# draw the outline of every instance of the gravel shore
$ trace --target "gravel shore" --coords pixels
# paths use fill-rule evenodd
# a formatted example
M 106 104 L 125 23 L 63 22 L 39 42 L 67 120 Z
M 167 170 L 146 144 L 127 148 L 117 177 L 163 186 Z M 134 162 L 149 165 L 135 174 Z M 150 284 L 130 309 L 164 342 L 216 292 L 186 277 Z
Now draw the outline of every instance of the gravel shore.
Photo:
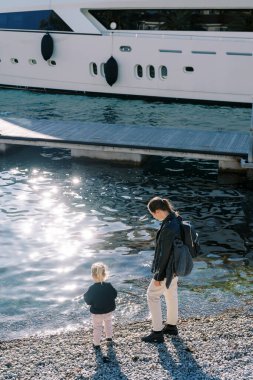
M 80 330 L 56 335 L 1 342 L 0 347 L 0 379 L 41 380 L 86 380 L 90 379 L 105 380 L 138 380 L 151 379 L 196 380 L 202 379 L 209 380 L 248 380 L 253 379 L 253 358 L 252 354 L 253 340 L 252 318 L 253 314 L 253 302 L 249 301 L 245 307 L 238 309 L 230 309 L 216 316 L 202 317 L 196 317 L 180 320 L 178 325 L 179 331 L 179 337 L 166 337 L 163 344 L 149 344 L 141 342 L 140 338 L 148 333 L 150 328 L 150 321 L 134 322 L 127 325 L 114 324 L 114 342 L 111 346 L 103 342 L 101 346 L 101 351 L 95 352 L 92 346 L 92 330 Z

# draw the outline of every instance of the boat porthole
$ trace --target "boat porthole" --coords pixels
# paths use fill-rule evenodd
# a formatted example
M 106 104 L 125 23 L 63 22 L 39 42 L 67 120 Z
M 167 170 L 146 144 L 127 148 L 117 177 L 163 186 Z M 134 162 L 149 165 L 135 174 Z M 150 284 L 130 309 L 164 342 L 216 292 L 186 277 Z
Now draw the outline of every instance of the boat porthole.
M 143 69 L 141 65 L 136 65 L 135 68 L 135 73 L 136 77 L 140 79 L 141 78 L 143 77 Z
M 19 62 L 17 58 L 12 58 L 10 59 L 11 63 L 16 64 Z
M 100 66 L 100 70 L 101 76 L 105 77 L 104 64 L 103 62 Z
M 91 62 L 90 65 L 90 73 L 92 76 L 96 76 L 98 75 L 98 71 L 97 64 L 93 62 Z
M 50 66 L 56 66 L 56 61 L 54 60 L 48 60 L 49 67 Z
M 184 72 L 189 73 L 194 72 L 194 68 L 190 66 L 186 66 L 185 68 L 184 66 Z
M 168 75 L 168 71 L 166 66 L 160 66 L 159 70 L 160 78 L 164 80 L 165 79 L 166 79 Z
M 132 48 L 129 46 L 120 46 L 120 48 L 119 48 L 121 52 L 131 52 Z
M 149 79 L 154 79 L 155 77 L 155 69 L 153 65 L 149 65 L 148 67 L 147 65 L 147 75 Z
M 29 64 L 33 65 L 37 64 L 37 63 L 36 59 L 29 59 Z

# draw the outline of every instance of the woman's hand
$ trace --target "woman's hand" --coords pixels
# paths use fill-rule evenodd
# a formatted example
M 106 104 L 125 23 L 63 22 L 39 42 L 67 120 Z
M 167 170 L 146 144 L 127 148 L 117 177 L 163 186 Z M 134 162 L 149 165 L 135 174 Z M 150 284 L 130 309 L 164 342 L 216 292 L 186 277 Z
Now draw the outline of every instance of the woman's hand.
M 154 280 L 154 285 L 157 286 L 161 286 L 161 285 L 160 281 Z

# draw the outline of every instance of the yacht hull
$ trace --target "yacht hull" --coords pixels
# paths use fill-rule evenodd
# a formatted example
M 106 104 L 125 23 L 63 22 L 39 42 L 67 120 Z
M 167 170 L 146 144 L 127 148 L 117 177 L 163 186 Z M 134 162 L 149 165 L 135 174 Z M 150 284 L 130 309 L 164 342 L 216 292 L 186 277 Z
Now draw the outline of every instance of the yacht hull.
M 41 41 L 46 32 L 40 32 L 0 31 L 1 44 L 0 85 L 5 87 L 12 86 L 24 88 L 45 89 L 118 95 L 148 96 L 152 97 L 225 102 L 252 103 L 253 89 L 253 39 L 249 35 L 243 38 L 234 36 L 226 37 L 195 34 L 166 33 L 126 33 L 114 32 L 95 35 L 90 34 L 50 33 L 54 42 L 54 51 L 52 56 L 47 62 L 43 58 L 41 52 Z M 108 85 L 103 70 L 104 64 L 112 55 L 118 64 L 118 75 L 117 80 L 112 86 Z M 162 74 L 162 69 L 166 67 L 166 78 Z M 140 78 L 138 70 L 141 66 L 142 73 Z M 94 73 L 94 64 L 96 68 Z

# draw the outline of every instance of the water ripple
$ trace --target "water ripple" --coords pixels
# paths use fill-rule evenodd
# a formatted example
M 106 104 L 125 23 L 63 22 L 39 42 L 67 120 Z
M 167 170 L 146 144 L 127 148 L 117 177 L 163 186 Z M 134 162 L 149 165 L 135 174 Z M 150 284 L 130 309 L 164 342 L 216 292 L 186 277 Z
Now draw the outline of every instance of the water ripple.
M 119 291 L 116 314 L 122 321 L 148 317 L 145 292 L 150 278 L 150 268 L 154 247 L 154 240 L 159 223 L 150 217 L 146 207 L 148 200 L 155 195 L 169 197 L 185 219 L 191 219 L 199 232 L 205 256 L 197 261 L 191 276 L 180 281 L 180 315 L 189 315 L 211 309 L 218 310 L 229 303 L 234 305 L 251 296 L 252 270 L 247 265 L 246 255 L 252 251 L 253 241 L 253 193 L 239 185 L 220 184 L 218 180 L 217 164 L 213 162 L 163 158 L 152 158 L 140 168 L 110 166 L 106 164 L 74 161 L 66 150 L 44 148 L 38 149 L 28 147 L 8 156 L 0 156 L 0 214 L 1 257 L 0 276 L 1 288 L 0 311 L 0 339 L 8 339 L 36 332 L 57 331 L 62 328 L 73 328 L 89 318 L 89 311 L 82 301 L 82 294 L 90 283 L 90 266 L 95 261 L 105 261 L 110 269 L 110 278 Z M 249 110 L 225 107 L 211 107 L 157 103 L 153 106 L 143 101 L 126 102 L 114 99 L 57 96 L 23 93 L 18 103 L 15 99 L 15 91 L 0 91 L 0 114 L 21 117 L 41 117 L 87 120 L 93 116 L 93 121 L 140 124 L 151 123 L 168 127 L 168 119 L 173 127 L 179 123 L 203 128 L 199 114 L 209 120 L 207 128 L 216 127 L 221 119 L 225 122 L 224 126 L 233 129 L 236 125 L 231 122 L 234 117 L 243 127 L 248 128 Z M 139 112 L 133 112 L 136 106 Z

